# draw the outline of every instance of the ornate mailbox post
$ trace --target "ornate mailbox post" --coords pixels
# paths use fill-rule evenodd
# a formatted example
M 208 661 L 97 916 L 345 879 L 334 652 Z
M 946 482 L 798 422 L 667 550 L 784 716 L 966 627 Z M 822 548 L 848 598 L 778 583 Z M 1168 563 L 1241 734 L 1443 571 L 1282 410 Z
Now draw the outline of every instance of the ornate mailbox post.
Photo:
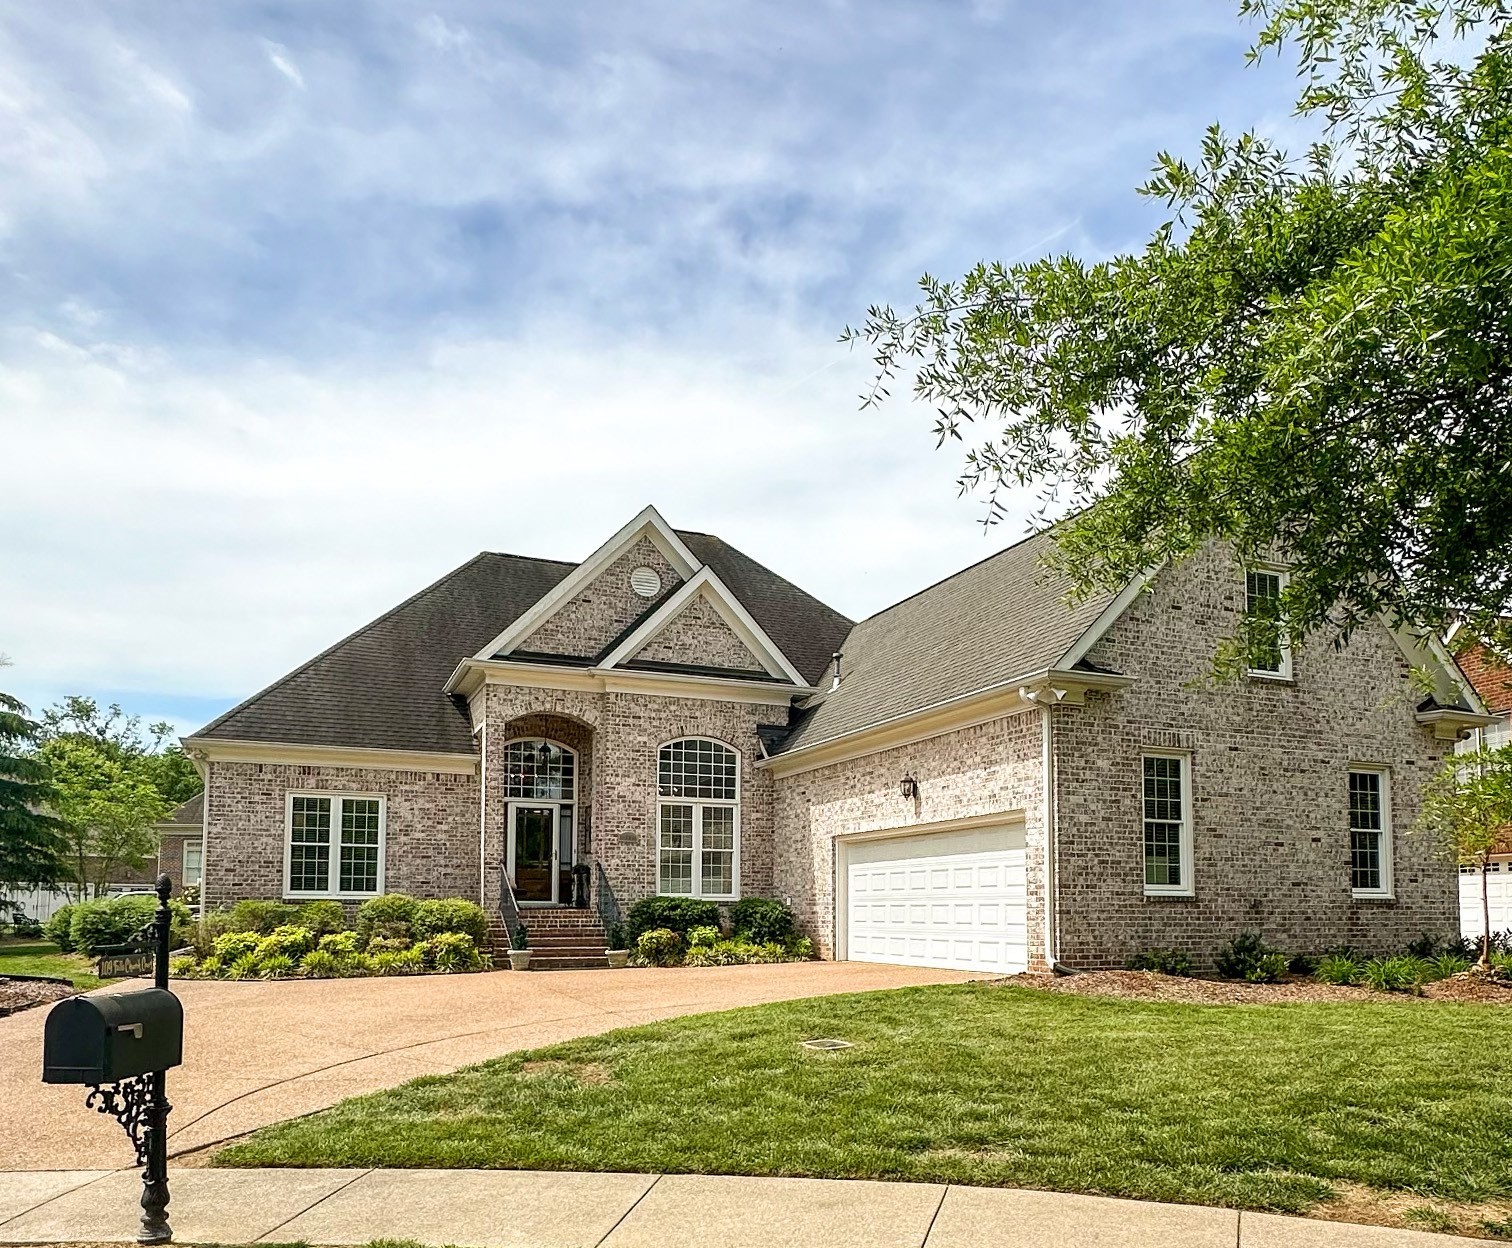
M 166 873 L 157 879 L 158 908 L 151 926 L 155 949 L 154 988 L 140 991 L 69 998 L 52 1008 L 45 1025 L 43 1082 L 87 1085 L 86 1106 L 115 1117 L 126 1131 L 143 1172 L 142 1217 L 139 1244 L 166 1244 L 173 1238 L 168 1220 L 167 1123 L 166 1070 L 182 1062 L 182 1006 L 167 987 L 171 916 L 167 905 L 172 883 Z

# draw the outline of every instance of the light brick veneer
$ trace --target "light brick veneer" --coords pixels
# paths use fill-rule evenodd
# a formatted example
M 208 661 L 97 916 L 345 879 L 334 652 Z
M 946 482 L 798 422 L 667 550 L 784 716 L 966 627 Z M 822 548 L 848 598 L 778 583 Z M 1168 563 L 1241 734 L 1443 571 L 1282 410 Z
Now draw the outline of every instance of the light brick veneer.
M 631 658 L 639 660 L 688 664 L 762 673 L 762 665 L 709 602 L 700 594 Z
M 1458 934 L 1457 874 L 1424 836 L 1412 836 L 1420 786 L 1442 761 L 1446 745 L 1416 723 L 1408 665 L 1384 627 L 1363 627 L 1342 651 L 1320 638 L 1295 649 L 1291 684 L 1254 679 L 1204 688 L 1201 682 L 1220 638 L 1232 635 L 1244 603 L 1244 576 L 1226 552 L 1214 547 L 1155 578 L 1153 592 L 1139 598 L 1088 656 L 1095 664 L 1139 677 L 1134 687 L 1055 710 L 1056 787 L 1061 959 L 1077 966 L 1113 966 L 1149 947 L 1179 947 L 1207 966 L 1217 946 L 1242 930 L 1255 930 L 1285 950 L 1317 952 L 1347 943 L 1363 951 L 1396 950 L 1422 932 Z M 1144 748 L 1189 751 L 1195 842 L 1195 898 L 1145 897 L 1142 891 L 1142 752 Z M 1351 898 L 1346 773 L 1352 763 L 1390 767 L 1396 901 Z
M 528 652 L 593 657 L 649 609 L 652 601 L 636 595 L 630 584 L 631 572 L 642 566 L 653 568 L 661 579 L 663 594 L 681 583 L 681 578 L 649 537 L 643 537 L 518 644 L 518 649 Z
M 993 814 L 1024 819 L 1028 877 L 1028 948 L 1031 965 L 1043 960 L 1043 880 L 1045 844 L 1041 776 L 1042 733 L 1041 712 L 1037 709 L 856 759 L 792 775 L 776 781 L 776 892 L 789 899 L 800 922 L 824 956 L 834 956 L 837 836 Z M 905 772 L 918 782 L 919 796 L 913 800 L 902 797 L 899 785 Z
M 207 905 L 220 906 L 244 898 L 282 897 L 287 793 L 293 791 L 376 794 L 386 797 L 385 889 L 424 897 L 479 896 L 479 796 L 476 776 L 381 769 L 215 761 L 209 764 L 203 897 Z
M 183 875 L 184 847 L 186 843 L 192 842 L 199 843 L 202 839 L 202 834 L 198 832 L 178 834 L 165 834 L 160 837 L 156 873 L 167 873 L 172 881 L 176 895 L 184 886 Z

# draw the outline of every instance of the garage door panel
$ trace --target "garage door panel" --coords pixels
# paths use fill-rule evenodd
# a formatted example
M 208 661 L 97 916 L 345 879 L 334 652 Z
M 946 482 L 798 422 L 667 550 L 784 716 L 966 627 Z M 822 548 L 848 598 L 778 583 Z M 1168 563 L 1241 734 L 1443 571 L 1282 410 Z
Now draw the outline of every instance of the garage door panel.
M 1487 898 L 1492 933 L 1512 931 L 1512 858 L 1492 860 L 1487 879 Z M 1480 871 L 1462 871 L 1459 877 L 1461 934 L 1468 939 L 1478 939 L 1483 933 Z
M 1025 849 L 1023 825 L 1010 824 L 967 832 L 922 834 L 846 846 L 846 872 L 849 897 L 847 955 L 851 959 L 1015 973 L 1027 966 L 1026 920 L 1027 916 Z

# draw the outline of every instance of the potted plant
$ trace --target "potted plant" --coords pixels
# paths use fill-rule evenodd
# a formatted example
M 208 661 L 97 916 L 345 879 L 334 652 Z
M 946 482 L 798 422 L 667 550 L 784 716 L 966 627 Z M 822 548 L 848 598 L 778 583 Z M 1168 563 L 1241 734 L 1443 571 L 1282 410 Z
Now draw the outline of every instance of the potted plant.
M 512 970 L 523 971 L 529 969 L 530 955 L 527 930 L 523 924 L 518 924 L 513 934 L 509 956 L 510 965 Z
M 628 951 L 625 945 L 625 931 L 623 925 L 618 923 L 608 925 L 607 934 L 608 947 L 606 954 L 609 966 L 616 969 L 626 967 L 628 960 Z

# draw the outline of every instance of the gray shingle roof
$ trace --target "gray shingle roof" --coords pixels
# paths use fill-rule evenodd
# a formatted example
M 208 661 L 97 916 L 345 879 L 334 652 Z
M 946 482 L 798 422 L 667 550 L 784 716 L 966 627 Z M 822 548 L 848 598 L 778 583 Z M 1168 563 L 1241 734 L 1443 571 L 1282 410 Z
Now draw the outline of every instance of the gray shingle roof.
M 203 791 L 180 805 L 162 821 L 162 825 L 192 825 L 197 828 L 203 825 Z
M 839 689 L 820 693 L 795 718 L 794 729 L 780 747 L 782 752 L 822 742 L 957 698 L 1051 666 L 1096 619 L 1115 594 L 1101 594 L 1072 606 L 1067 605 L 1068 580 L 1043 568 L 1040 562 L 1054 538 L 1048 530 L 1024 540 L 855 625 L 842 644 L 842 681 Z
M 575 564 L 484 552 L 192 735 L 213 738 L 361 748 L 464 753 L 474 750 L 466 708 L 441 691 L 459 661 L 473 655 L 572 572 Z M 685 532 L 678 535 L 718 575 L 801 673 L 814 680 L 852 622 L 715 536 Z

